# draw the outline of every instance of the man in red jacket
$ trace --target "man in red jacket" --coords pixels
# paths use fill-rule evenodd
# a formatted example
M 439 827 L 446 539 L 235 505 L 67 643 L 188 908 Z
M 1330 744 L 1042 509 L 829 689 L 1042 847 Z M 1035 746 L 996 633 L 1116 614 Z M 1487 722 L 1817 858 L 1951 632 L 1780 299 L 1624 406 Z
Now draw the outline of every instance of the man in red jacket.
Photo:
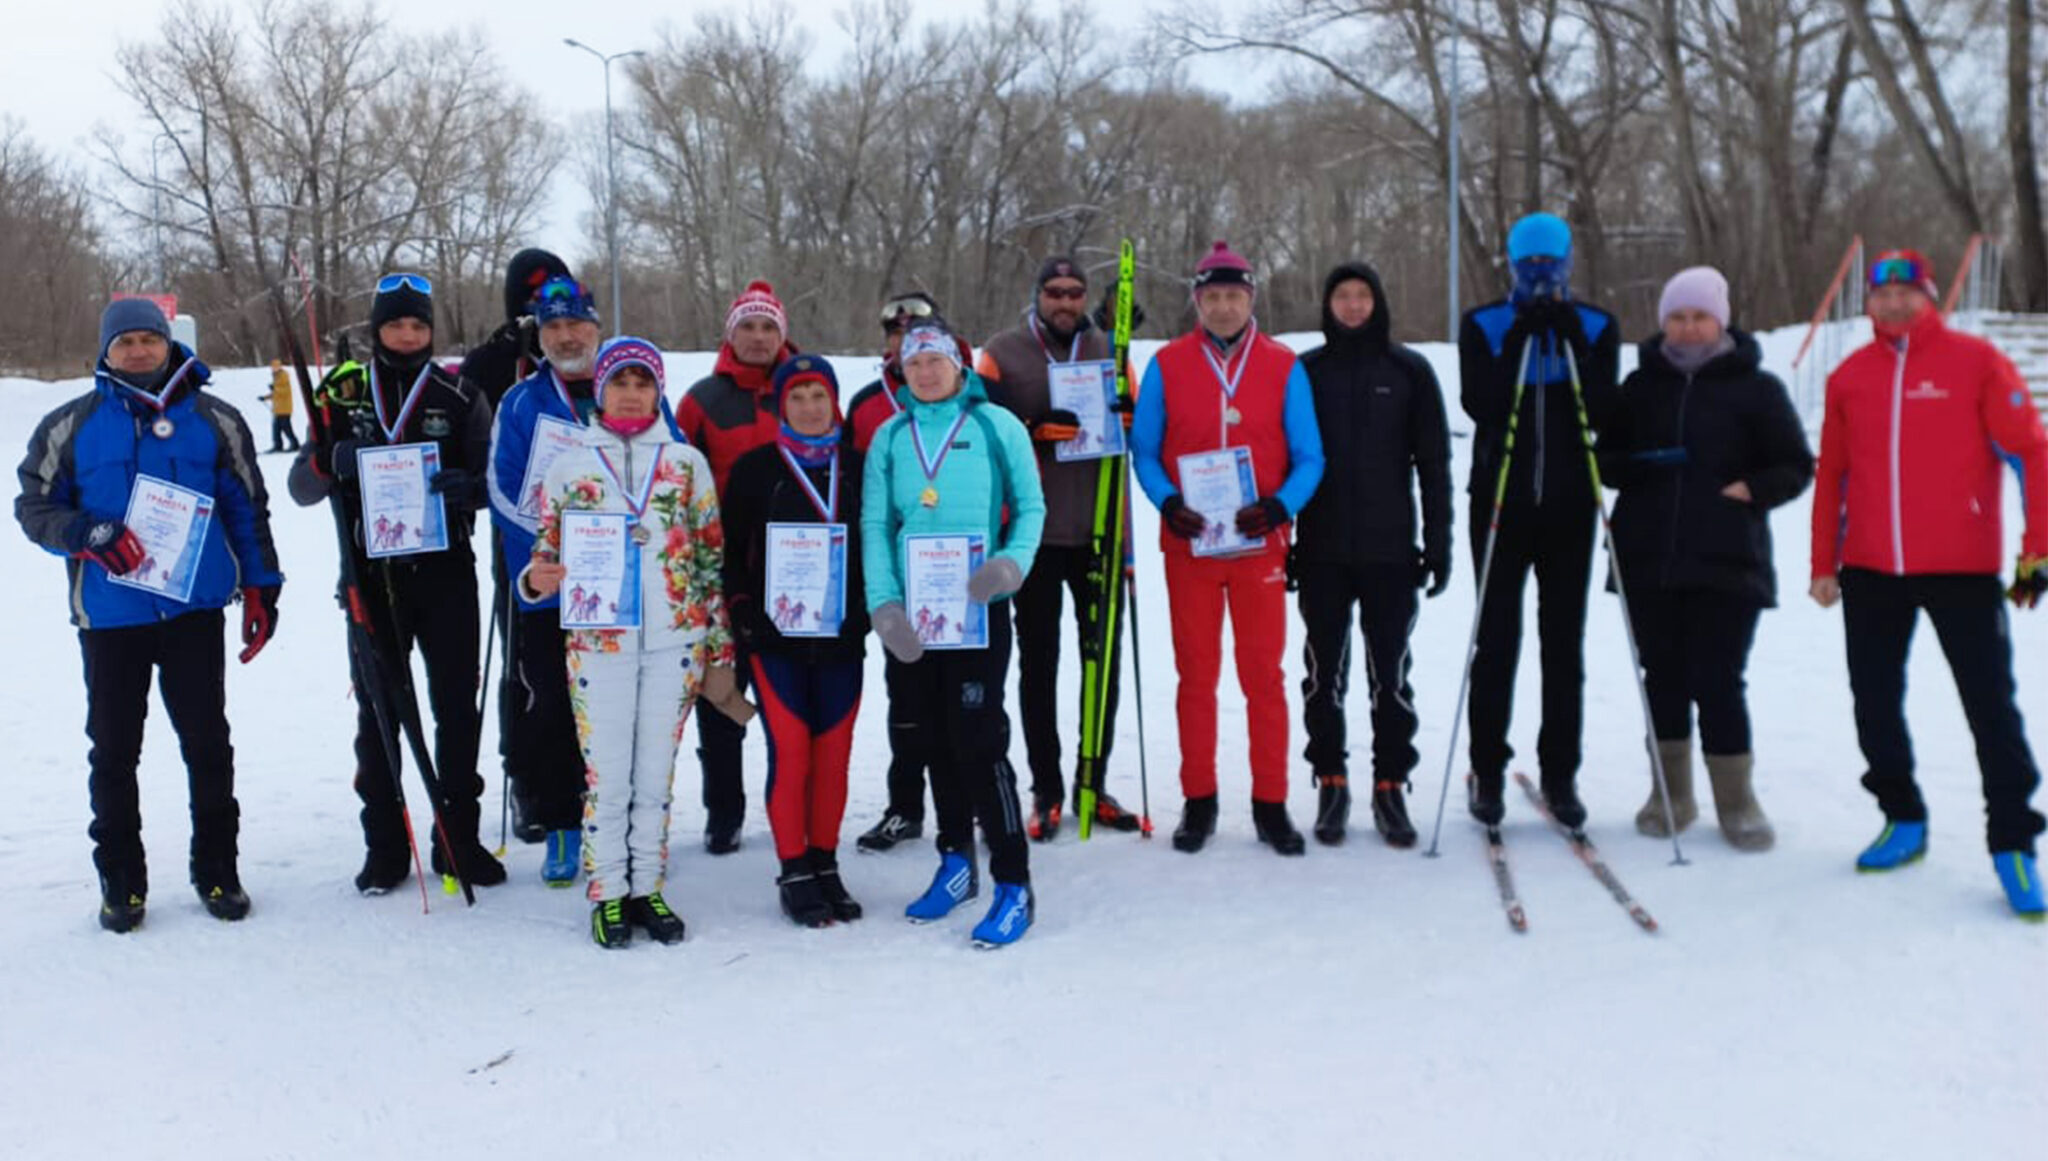
M 1869 766 L 1862 784 L 1877 797 L 1888 826 L 1857 861 L 1860 871 L 1889 870 L 1919 859 L 1926 851 L 1927 809 L 1913 777 L 1914 758 L 1903 712 L 1906 655 L 1918 610 L 1926 609 L 1950 665 L 1974 737 L 1987 805 L 1989 847 L 2017 910 L 2028 892 L 2036 913 L 2042 900 L 2033 862 L 2035 840 L 2045 821 L 2028 803 L 2039 778 L 2016 703 L 2009 629 L 2001 598 L 2001 461 L 2008 458 L 2020 469 L 2027 520 L 2012 600 L 2030 608 L 2048 585 L 2048 434 L 2014 365 L 1985 340 L 1948 330 L 1936 305 L 1930 265 L 1913 250 L 1882 254 L 1871 269 L 1869 304 L 1876 340 L 1854 353 L 1829 377 L 1812 515 L 1811 596 L 1825 608 L 1841 600 L 1859 743 Z
M 678 426 L 690 444 L 702 451 L 709 461 L 719 493 L 723 496 L 734 464 L 745 452 L 774 443 L 781 425 L 772 389 L 773 370 L 797 352 L 787 340 L 787 313 L 768 282 L 756 280 L 731 304 L 713 373 L 690 387 L 676 413 Z M 706 817 L 705 845 L 712 855 L 736 852 L 745 810 L 745 792 L 740 761 L 745 728 L 720 714 L 697 715 Z M 743 657 L 736 667 L 742 693 L 746 686 L 747 664 Z

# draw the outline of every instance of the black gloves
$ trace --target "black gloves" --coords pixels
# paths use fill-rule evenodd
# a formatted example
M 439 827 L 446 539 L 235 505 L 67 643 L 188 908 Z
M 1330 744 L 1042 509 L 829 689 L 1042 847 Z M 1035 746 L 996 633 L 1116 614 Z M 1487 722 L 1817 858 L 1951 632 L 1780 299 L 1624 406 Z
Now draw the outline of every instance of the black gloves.
M 484 507 L 486 495 L 486 480 L 481 474 L 458 468 L 444 468 L 430 478 L 428 484 L 430 491 L 443 496 L 448 503 L 460 512 L 472 513 Z
M 1238 532 L 1246 537 L 1263 537 L 1285 525 L 1291 517 L 1284 504 L 1275 497 L 1266 497 L 1237 511 L 1235 521 Z
M 1177 493 L 1168 497 L 1160 508 L 1162 519 L 1169 532 L 1183 539 L 1193 540 L 1202 535 L 1207 525 L 1205 518 L 1199 513 L 1187 507 L 1181 496 Z
M 1530 299 L 1518 308 L 1515 321 L 1510 329 L 1505 346 L 1510 355 L 1519 358 L 1519 349 L 1525 340 L 1533 338 L 1540 339 L 1546 334 L 1554 336 L 1560 343 L 1569 343 L 1581 357 L 1589 350 L 1588 340 L 1579 311 L 1569 300 L 1553 298 Z
M 1418 588 L 1426 585 L 1425 596 L 1433 599 L 1446 591 L 1450 582 L 1452 568 L 1451 555 L 1447 547 L 1441 548 L 1432 547 L 1418 552 L 1416 563 L 1416 581 Z
M 330 448 L 315 454 L 315 466 L 325 475 L 339 483 L 353 483 L 357 477 L 357 453 L 362 444 L 360 440 L 342 439 L 334 442 Z
M 1051 409 L 1027 428 L 1035 442 L 1064 442 L 1078 438 L 1081 432 L 1079 417 L 1073 412 L 1063 409 Z
M 1102 300 L 1090 317 L 1096 326 L 1105 332 L 1113 335 L 1115 326 L 1116 288 L 1115 283 L 1106 287 Z M 1145 314 L 1141 305 L 1134 298 L 1132 303 L 1131 324 L 1134 332 L 1145 320 Z

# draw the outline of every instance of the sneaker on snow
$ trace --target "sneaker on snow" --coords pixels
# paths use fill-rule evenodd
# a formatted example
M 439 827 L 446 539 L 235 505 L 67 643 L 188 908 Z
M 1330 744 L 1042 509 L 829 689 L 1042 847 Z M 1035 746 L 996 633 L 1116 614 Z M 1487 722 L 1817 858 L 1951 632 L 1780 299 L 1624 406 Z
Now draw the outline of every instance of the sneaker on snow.
M 922 837 L 921 819 L 909 819 L 892 810 L 887 812 L 876 824 L 857 838 L 856 845 L 860 851 L 878 853 L 887 852 L 900 843 Z
M 944 855 L 932 882 L 925 893 L 906 907 L 905 915 L 912 923 L 926 923 L 945 918 L 957 905 L 978 895 L 978 870 L 974 860 L 965 855 L 949 852 Z
M 1490 828 L 1500 826 L 1504 818 L 1504 793 L 1505 777 L 1503 773 L 1483 774 L 1475 772 L 1467 775 L 1468 810 L 1475 819 Z
M 2044 898 L 2035 857 L 2024 852 L 2006 851 L 1993 855 L 1994 865 L 2009 904 L 2014 912 L 2024 919 L 2035 922 L 2048 921 L 2048 903 L 2044 903 Z
M 1927 848 L 1927 823 L 1923 821 L 1913 822 L 1887 822 L 1883 832 L 1857 857 L 1856 866 L 1859 872 L 1890 871 L 1917 861 L 1925 855 Z
M 1027 836 L 1032 840 L 1040 843 L 1052 841 L 1058 834 L 1062 819 L 1062 799 L 1057 796 L 1049 798 L 1035 796 L 1033 809 L 1026 823 Z
M 373 896 L 387 894 L 400 885 L 409 877 L 412 868 L 409 850 L 372 847 L 367 850 L 364 864 L 354 880 L 355 887 L 362 895 Z
M 1351 803 L 1347 776 L 1343 774 L 1326 774 L 1317 777 L 1318 805 L 1313 831 L 1318 841 L 1324 845 L 1341 845 L 1345 839 Z
M 655 942 L 666 945 L 683 942 L 686 935 L 686 926 L 683 920 L 669 908 L 659 891 L 647 895 L 630 897 L 625 902 L 625 915 L 629 924 L 643 928 Z
M 830 925 L 834 918 L 832 909 L 823 896 L 816 877 L 805 858 L 783 860 L 783 872 L 777 879 L 781 909 L 792 922 L 802 927 L 817 928 Z
M 976 946 L 986 949 L 1006 946 L 1017 941 L 1027 932 L 1033 920 L 1034 906 L 1032 893 L 1029 885 L 996 883 L 993 904 L 984 919 L 973 929 L 972 940 Z
M 1374 825 L 1388 846 L 1405 849 L 1414 846 L 1417 840 L 1417 833 L 1410 820 L 1405 807 L 1405 787 L 1403 783 L 1391 781 L 1377 781 L 1374 786 L 1372 808 Z
M 1217 819 L 1217 798 L 1213 795 L 1185 799 L 1181 820 L 1173 833 L 1172 840 L 1175 849 L 1187 853 L 1199 852 L 1214 833 Z
M 1098 793 L 1092 825 L 1120 832 L 1139 832 L 1142 828 L 1142 821 L 1139 816 L 1128 811 L 1112 796 L 1106 793 Z
M 617 898 L 596 903 L 593 908 L 591 918 L 591 932 L 594 942 L 601 947 L 608 949 L 621 949 L 629 946 L 631 939 L 631 926 L 625 912 L 625 900 Z
M 1273 848 L 1276 853 L 1285 856 L 1299 856 L 1305 853 L 1305 840 L 1292 823 L 1284 802 L 1267 803 L 1255 801 L 1251 804 L 1257 839 Z
M 581 832 L 576 829 L 559 829 L 548 832 L 542 871 L 543 882 L 552 887 L 568 887 L 574 885 L 581 870 Z

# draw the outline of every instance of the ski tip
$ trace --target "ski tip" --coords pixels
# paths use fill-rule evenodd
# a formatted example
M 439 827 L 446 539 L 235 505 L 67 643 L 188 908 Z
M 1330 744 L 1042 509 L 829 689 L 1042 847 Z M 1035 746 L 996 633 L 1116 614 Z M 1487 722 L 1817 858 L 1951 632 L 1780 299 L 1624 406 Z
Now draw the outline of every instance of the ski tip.
M 459 893 L 460 887 L 458 880 L 452 875 L 442 875 L 442 889 L 445 894 L 452 897 Z

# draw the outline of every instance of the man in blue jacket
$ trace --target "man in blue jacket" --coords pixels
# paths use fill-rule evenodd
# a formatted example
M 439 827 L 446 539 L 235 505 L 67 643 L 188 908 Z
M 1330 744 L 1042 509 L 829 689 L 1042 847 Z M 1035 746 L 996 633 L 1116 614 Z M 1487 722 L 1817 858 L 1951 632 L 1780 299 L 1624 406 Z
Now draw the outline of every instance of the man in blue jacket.
M 50 413 L 38 424 L 18 473 L 17 519 L 31 540 L 66 559 L 72 620 L 79 630 L 86 681 L 93 842 L 102 893 L 101 926 L 127 933 L 143 922 L 148 886 L 136 779 L 151 676 L 155 676 L 188 768 L 192 824 L 190 878 L 209 914 L 224 920 L 241 920 L 251 908 L 237 873 L 238 806 L 233 791 L 233 757 L 225 711 L 224 606 L 242 600 L 242 662 L 251 661 L 273 634 L 282 580 L 269 526 L 267 499 L 250 430 L 235 408 L 202 392 L 210 373 L 189 349 L 173 342 L 165 315 L 149 300 L 111 302 L 103 315 L 94 389 Z

